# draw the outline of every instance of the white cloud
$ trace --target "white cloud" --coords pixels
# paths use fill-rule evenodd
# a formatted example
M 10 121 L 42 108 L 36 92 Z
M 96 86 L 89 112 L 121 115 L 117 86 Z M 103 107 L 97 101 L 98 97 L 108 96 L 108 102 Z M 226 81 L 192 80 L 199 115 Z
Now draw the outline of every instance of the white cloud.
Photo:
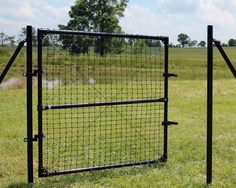
M 157 35 L 165 35 L 170 36 L 171 42 L 176 43 L 177 34 L 182 32 L 188 34 L 193 39 L 202 40 L 206 40 L 206 28 L 207 24 L 214 24 L 215 28 L 215 34 L 219 40 L 225 41 L 229 38 L 236 38 L 235 34 L 236 26 L 236 0 L 149 0 L 145 1 L 135 0 L 129 1 L 129 2 L 125 12 L 125 17 L 121 19 L 121 24 L 126 33 L 131 33 Z M 70 6 L 74 3 L 74 0 L 18 0 L 0 0 L 0 32 L 2 28 L 3 31 L 10 35 L 17 35 L 21 27 L 28 25 L 31 25 L 37 28 L 57 28 L 57 24 L 66 24 L 69 19 L 68 12 L 70 10 Z
M 129 6 L 128 6 L 125 13 L 125 17 L 121 19 L 121 24 L 126 32 L 131 33 L 145 34 L 152 35 L 156 35 L 169 36 L 171 42 L 176 43 L 177 35 L 182 32 L 187 33 L 193 36 L 197 33 L 198 36 L 199 31 L 200 30 L 193 27 L 194 22 L 192 23 L 186 22 L 186 21 L 191 15 L 187 14 L 189 13 L 183 14 L 179 14 L 171 12 L 167 14 L 166 12 L 158 11 L 153 12 L 150 7 L 141 6 L 137 4 L 133 4 Z M 198 38 L 200 38 L 199 35 Z M 171 1 L 173 0 L 168 0 Z
M 125 31 L 131 33 L 135 33 L 157 35 L 165 35 L 170 36 L 170 40 L 174 43 L 177 43 L 176 38 L 179 33 L 185 33 L 189 35 L 192 39 L 201 40 L 206 40 L 206 29 L 208 24 L 213 24 L 215 27 L 215 36 L 220 40 L 227 42 L 229 38 L 236 38 L 235 34 L 236 26 L 236 0 L 166 0 L 153 0 L 153 3 L 146 4 L 130 3 L 126 10 L 125 16 L 122 20 L 121 23 Z
M 202 20 L 208 22 L 206 23 L 216 24 L 222 26 L 230 25 L 235 24 L 235 13 L 231 12 L 227 9 L 223 9 L 225 8 L 220 6 L 221 5 L 222 1 L 221 2 L 221 3 L 217 0 L 209 0 L 207 1 L 201 1 L 200 4 L 200 10 L 198 14 L 198 15 Z M 226 1 L 225 3 L 227 3 Z
M 134 5 L 127 7 L 126 11 L 125 12 L 125 17 L 121 19 L 121 24 L 125 30 L 126 31 L 130 33 L 149 34 L 155 35 L 156 34 L 161 32 L 163 27 L 167 24 L 166 21 L 157 15 L 151 12 L 148 8 L 140 6 L 141 5 L 135 4 Z
M 5 1 L 0 0 L 1 7 L 0 8 L 0 29 L 4 30 L 7 34 L 12 35 L 17 35 L 21 27 L 25 27 L 27 25 L 31 25 L 37 28 L 47 27 L 48 28 L 56 28 L 58 24 L 65 24 L 68 20 L 68 12 L 70 8 L 71 3 L 65 6 L 54 6 L 50 4 L 50 1 L 42 0 L 23 0 L 19 1 L 11 0 Z

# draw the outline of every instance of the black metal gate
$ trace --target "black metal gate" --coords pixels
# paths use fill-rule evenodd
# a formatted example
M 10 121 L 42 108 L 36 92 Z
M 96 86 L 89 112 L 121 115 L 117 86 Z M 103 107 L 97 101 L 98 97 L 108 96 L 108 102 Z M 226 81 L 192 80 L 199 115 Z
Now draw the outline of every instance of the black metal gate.
M 27 144 L 28 182 L 33 182 L 33 142 L 38 141 L 38 171 L 39 177 L 78 172 L 154 163 L 158 161 L 167 161 L 168 125 L 178 123 L 168 121 L 168 78 L 177 75 L 168 73 L 168 37 L 119 34 L 48 30 L 38 29 L 38 70 L 33 70 L 32 26 L 27 26 L 27 38 L 20 43 L 15 52 L 0 76 L 0 84 L 26 42 L 26 71 L 24 75 L 27 77 L 27 136 L 24 140 Z M 33 136 L 33 76 L 38 76 L 38 134 Z
M 39 173 L 40 177 L 69 173 L 144 164 L 154 163 L 161 159 L 164 162 L 167 158 L 167 141 L 168 115 L 168 77 L 174 75 L 168 74 L 168 37 L 162 37 L 101 33 L 80 32 L 70 31 L 38 30 L 38 109 Z

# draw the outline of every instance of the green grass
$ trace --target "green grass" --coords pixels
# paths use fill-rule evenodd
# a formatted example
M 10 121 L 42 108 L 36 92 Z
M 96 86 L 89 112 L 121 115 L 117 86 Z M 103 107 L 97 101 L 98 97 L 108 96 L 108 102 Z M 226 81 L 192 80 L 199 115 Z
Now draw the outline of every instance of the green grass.
M 179 122 L 179 126 L 170 127 L 169 142 L 169 158 L 167 163 L 154 166 L 145 166 L 81 173 L 71 175 L 61 176 L 39 179 L 35 178 L 35 187 L 205 187 L 205 158 L 206 124 L 206 82 L 202 80 L 183 80 L 181 81 L 170 81 L 170 120 L 175 120 Z M 1 153 L 0 158 L 1 163 L 0 168 L 0 187 L 27 187 L 26 180 L 26 144 L 23 143 L 23 138 L 26 134 L 25 115 L 25 91 L 21 89 L 16 89 L 6 90 L 0 89 L 0 96 L 1 100 L 0 107 L 1 111 L 0 128 L 0 149 Z M 236 187 L 236 150 L 235 146 L 236 140 L 236 130 L 235 126 L 236 118 L 235 113 L 236 109 L 235 105 L 236 101 L 236 89 L 235 80 L 222 80 L 215 80 L 214 117 L 214 132 L 213 179 L 212 187 Z M 35 154 L 35 173 L 37 172 L 37 159 Z M 34 100 L 36 105 L 36 96 Z
M 170 67 L 171 71 L 175 72 L 179 74 L 179 79 L 184 80 L 189 79 L 193 80 L 206 79 L 207 48 L 170 48 L 169 53 Z M 217 79 L 228 78 L 232 78 L 231 73 L 230 75 L 226 64 L 216 48 L 214 48 L 214 69 L 217 70 L 215 77 Z M 6 65 L 11 55 L 15 49 L 4 47 L 0 47 L 0 71 Z M 113 66 L 116 64 L 117 58 L 121 58 L 119 54 L 112 57 L 108 56 L 104 57 L 98 57 L 99 63 L 98 67 L 106 67 Z M 16 60 L 13 65 L 13 70 L 21 70 L 21 74 L 23 72 L 22 70 L 25 66 L 25 49 L 24 47 Z M 155 67 L 155 62 L 148 58 L 149 64 L 142 63 L 144 59 L 141 59 L 141 54 L 136 54 L 135 60 L 136 62 L 136 68 L 151 68 Z M 86 57 L 73 55 L 73 58 L 68 59 L 64 62 L 70 64 L 70 60 L 75 60 L 79 61 L 81 65 L 85 65 L 85 64 L 89 66 L 88 62 L 91 61 Z M 225 50 L 232 62 L 236 62 L 236 52 L 235 54 L 236 47 L 224 47 Z M 52 62 L 52 59 L 63 59 L 66 52 L 62 52 L 63 55 L 58 55 L 49 57 L 48 62 Z M 37 49 L 33 47 L 33 63 L 36 67 L 37 63 Z M 49 54 L 54 53 L 52 49 L 44 47 L 43 50 L 45 53 L 47 50 Z M 124 63 L 124 66 L 129 66 L 129 65 L 125 59 L 121 60 L 119 66 Z M 11 76 L 17 72 L 19 73 L 19 71 L 10 71 L 10 76 Z M 164 52 L 161 53 L 164 54 Z
M 205 187 L 206 155 L 206 48 L 170 48 L 170 72 L 177 73 L 179 78 L 170 80 L 169 95 L 170 95 L 169 112 L 169 120 L 178 121 L 180 126 L 170 126 L 169 133 L 169 149 L 168 162 L 164 164 L 159 164 L 152 166 L 145 166 L 133 167 L 65 175 L 39 179 L 37 176 L 37 143 L 34 144 L 35 154 L 35 183 L 34 187 L 141 187 Z M 215 64 L 214 71 L 215 80 L 214 85 L 214 130 L 213 151 L 213 182 L 212 187 L 236 187 L 236 118 L 235 114 L 236 110 L 236 82 L 217 51 L 214 56 L 214 60 Z M 22 141 L 26 134 L 26 104 L 25 89 L 16 89 L 16 88 L 5 90 L 0 88 L 0 179 L 0 187 L 27 187 L 26 144 Z M 24 70 L 24 51 L 9 74 L 8 78 L 12 76 L 21 76 Z M 1 50 L 4 52 L 0 54 L 0 72 L 9 58 L 9 53 L 5 50 Z M 236 57 L 235 48 L 225 48 L 227 53 L 233 62 L 236 62 Z M 34 122 L 35 128 L 34 133 L 37 133 L 36 127 L 37 121 L 36 109 L 37 101 L 36 93 L 34 93 Z M 34 50 L 34 64 L 36 61 L 36 50 Z M 146 67 L 137 67 L 138 70 Z M 110 78 L 114 77 L 111 73 Z
M 170 67 L 171 71 L 175 72 L 180 75 L 178 79 L 182 79 L 184 80 L 189 79 L 193 80 L 206 79 L 207 54 L 207 48 L 187 48 L 183 49 L 179 48 L 170 48 L 170 58 L 169 56 L 170 62 Z M 216 79 L 228 78 L 232 78 L 232 76 L 229 69 L 228 69 L 226 64 L 220 54 L 216 48 L 214 48 L 214 70 L 216 70 L 214 77 Z M 236 48 L 234 47 L 224 47 L 225 51 L 234 65 L 236 66 L 236 52 L 235 54 Z

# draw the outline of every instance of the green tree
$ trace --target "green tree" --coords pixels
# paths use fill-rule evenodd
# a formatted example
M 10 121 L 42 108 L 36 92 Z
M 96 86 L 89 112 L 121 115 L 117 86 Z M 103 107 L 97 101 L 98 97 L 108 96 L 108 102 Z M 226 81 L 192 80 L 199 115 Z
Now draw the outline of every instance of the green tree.
M 69 12 L 70 20 L 66 25 L 59 25 L 59 29 L 70 29 L 83 31 L 104 32 L 114 33 L 114 32 L 118 33 L 122 33 L 121 25 L 120 27 L 119 22 L 119 18 L 124 17 L 124 11 L 127 5 L 128 0 L 93 0 L 95 1 L 87 0 L 76 0 L 74 4 Z M 120 48 L 120 44 L 125 42 L 123 39 L 118 41 L 110 38 L 97 38 L 95 41 L 88 37 L 80 37 L 78 36 L 74 37 L 62 36 L 61 38 L 63 46 L 70 49 L 73 53 L 87 53 L 89 47 L 93 44 L 95 45 L 95 52 L 103 55 L 110 52 L 119 52 L 121 51 L 114 48 Z
M 228 41 L 228 45 L 231 46 L 236 46 L 236 39 L 231 39 Z
M 1 32 L 0 35 L 0 42 L 2 47 L 4 44 L 5 41 L 6 43 L 8 36 L 3 32 Z
M 45 46 L 50 46 L 53 42 L 53 37 L 56 35 L 47 35 L 47 36 L 43 38 L 42 45 Z
M 15 38 L 15 36 L 8 36 L 7 38 L 7 42 L 8 40 L 11 47 L 15 46 L 15 41 L 16 43 Z
M 188 45 L 191 47 L 195 47 L 197 45 L 198 41 L 196 40 L 192 40 L 194 41 L 190 41 Z
M 206 42 L 204 41 L 200 41 L 198 44 L 199 47 L 205 47 L 206 46 Z
M 191 41 L 190 37 L 186 34 L 182 33 L 181 32 L 178 36 L 177 42 L 178 41 L 182 47 L 184 47 L 189 44 L 190 40 Z
M 158 40 L 153 40 L 147 39 L 146 42 L 147 46 L 150 47 L 160 47 L 161 46 L 161 42 Z
M 140 39 L 136 39 L 133 46 L 134 48 L 134 53 L 138 54 L 142 54 L 147 46 L 146 42 L 144 40 Z
M 35 28 L 33 26 L 32 28 L 32 42 L 33 46 L 36 46 L 37 44 L 37 33 Z M 26 38 L 27 34 L 27 29 L 28 28 L 25 27 L 21 28 L 20 35 L 19 36 L 20 40 L 24 40 Z
M 227 47 L 229 45 L 225 43 L 220 44 L 223 46 L 221 47 Z
M 134 39 L 133 38 L 129 38 L 128 40 L 127 38 L 127 44 L 132 47 L 134 44 Z

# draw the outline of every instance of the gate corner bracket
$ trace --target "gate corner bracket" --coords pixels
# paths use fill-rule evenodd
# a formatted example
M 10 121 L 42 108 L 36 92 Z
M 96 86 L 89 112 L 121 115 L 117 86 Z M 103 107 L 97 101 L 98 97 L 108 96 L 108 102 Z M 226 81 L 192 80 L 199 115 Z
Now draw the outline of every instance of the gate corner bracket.
M 165 152 L 160 159 L 159 160 L 159 161 L 165 163 L 163 162 L 167 162 L 167 154 Z
M 169 46 L 169 37 L 164 37 L 161 39 L 165 46 Z

